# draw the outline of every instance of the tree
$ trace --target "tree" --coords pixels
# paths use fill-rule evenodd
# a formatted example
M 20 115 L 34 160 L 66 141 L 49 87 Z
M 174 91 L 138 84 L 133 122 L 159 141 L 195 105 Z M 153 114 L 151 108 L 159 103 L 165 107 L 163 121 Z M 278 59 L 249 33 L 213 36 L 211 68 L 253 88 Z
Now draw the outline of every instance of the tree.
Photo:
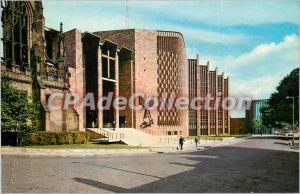
M 264 104 L 260 109 L 262 124 L 264 126 L 270 128 L 268 127 L 272 126 L 271 112 L 271 108 L 269 104 Z
M 299 104 L 299 68 L 297 68 L 293 70 L 292 69 L 291 73 L 282 79 L 277 87 L 275 93 L 271 94 L 269 102 L 269 106 L 264 107 L 260 110 L 262 110 L 262 116 L 263 124 L 267 124 L 267 126 L 274 127 L 282 127 L 282 123 L 292 124 L 292 99 L 286 99 L 287 96 L 292 96 L 295 100 L 295 122 L 298 123 L 299 121 L 299 108 L 298 110 Z
M 35 130 L 32 125 L 34 118 L 34 106 L 32 101 L 28 95 L 26 91 L 17 90 L 12 84 L 12 82 L 7 75 L 2 75 L 1 80 L 1 132 L 31 132 Z
M 253 128 L 256 129 L 260 129 L 262 125 L 262 122 L 261 118 L 255 118 L 253 121 Z
M 281 122 L 277 122 L 275 123 L 278 128 L 283 129 L 287 128 L 289 125 L 289 123 L 282 121 Z

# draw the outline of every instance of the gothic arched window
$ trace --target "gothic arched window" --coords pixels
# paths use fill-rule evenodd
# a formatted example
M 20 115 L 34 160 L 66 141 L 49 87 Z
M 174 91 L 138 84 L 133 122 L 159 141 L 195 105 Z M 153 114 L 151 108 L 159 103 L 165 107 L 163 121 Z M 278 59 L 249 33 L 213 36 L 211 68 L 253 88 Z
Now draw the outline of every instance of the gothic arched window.
M 18 1 L 16 2 L 5 2 L 5 6 L 2 5 L 3 9 L 2 19 L 3 27 L 3 40 L 4 60 L 8 68 L 14 64 L 19 65 L 22 69 L 29 66 L 29 29 L 30 25 L 29 8 L 27 2 Z

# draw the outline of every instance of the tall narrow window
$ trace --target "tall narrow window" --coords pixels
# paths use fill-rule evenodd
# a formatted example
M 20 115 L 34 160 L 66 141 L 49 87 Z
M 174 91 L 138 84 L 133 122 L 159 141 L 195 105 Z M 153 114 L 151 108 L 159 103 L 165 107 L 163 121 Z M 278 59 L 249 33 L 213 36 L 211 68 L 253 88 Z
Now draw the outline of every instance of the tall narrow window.
M 4 59 L 8 67 L 11 67 L 12 64 L 18 64 L 22 69 L 29 66 L 28 40 L 29 24 L 30 24 L 29 19 L 29 12 L 25 2 L 19 1 L 17 2 L 8 2 L 4 8 L 2 17 L 3 22 L 4 42 Z

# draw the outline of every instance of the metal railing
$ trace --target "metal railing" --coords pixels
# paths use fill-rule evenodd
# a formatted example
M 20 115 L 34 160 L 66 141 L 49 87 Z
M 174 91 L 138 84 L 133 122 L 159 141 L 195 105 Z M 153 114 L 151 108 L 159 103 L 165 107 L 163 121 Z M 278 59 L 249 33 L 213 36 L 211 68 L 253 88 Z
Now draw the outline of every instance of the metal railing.
M 163 136 L 165 137 L 160 137 L 160 143 L 169 143 L 167 144 L 171 143 L 176 144 L 179 142 L 179 137 L 175 136 L 177 137 L 171 136 Z
M 100 138 L 101 139 L 115 140 L 119 140 L 124 139 L 125 135 L 124 137 L 124 133 L 113 133 L 100 128 L 88 128 L 88 129 L 97 133 L 102 136 L 104 137 Z

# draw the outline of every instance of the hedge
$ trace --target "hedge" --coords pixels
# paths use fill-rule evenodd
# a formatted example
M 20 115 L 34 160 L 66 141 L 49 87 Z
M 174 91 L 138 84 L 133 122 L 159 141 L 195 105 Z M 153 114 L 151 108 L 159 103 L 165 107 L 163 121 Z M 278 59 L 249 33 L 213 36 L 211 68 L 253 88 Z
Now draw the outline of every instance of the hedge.
M 89 141 L 89 137 L 88 133 L 76 131 L 77 132 L 38 132 L 21 134 L 19 137 L 21 145 L 25 146 L 30 145 L 51 145 L 72 144 L 84 144 L 88 142 Z

